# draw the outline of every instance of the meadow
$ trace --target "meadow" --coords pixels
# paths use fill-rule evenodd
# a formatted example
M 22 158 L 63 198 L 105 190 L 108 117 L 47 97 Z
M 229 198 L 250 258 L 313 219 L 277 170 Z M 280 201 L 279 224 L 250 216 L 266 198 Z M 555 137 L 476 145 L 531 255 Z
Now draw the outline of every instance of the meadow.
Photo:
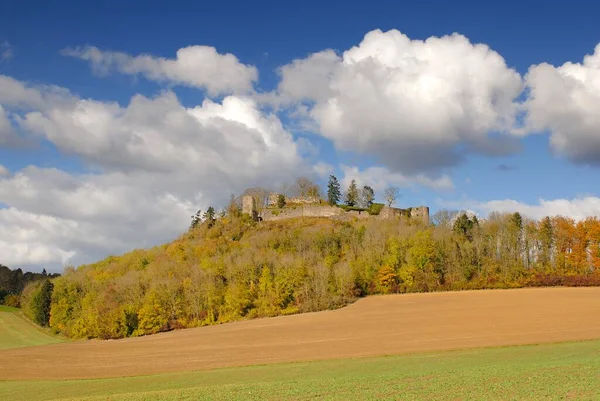
M 60 338 L 50 335 L 43 329 L 36 326 L 24 318 L 20 313 L 19 309 L 0 305 L 0 350 L 29 346 L 58 343 L 62 341 Z
M 81 340 L 50 344 L 61 340 L 39 331 L 16 312 L 0 312 L 3 322 L 20 322 L 8 331 L 1 325 L 0 344 L 11 344 L 12 349 L 0 349 L 0 398 L 10 400 L 117 400 L 128 401 L 151 400 L 377 400 L 381 399 L 482 400 L 596 400 L 600 396 L 600 288 L 543 288 L 539 289 L 494 290 L 393 295 L 367 297 L 348 307 L 337 310 L 245 321 L 118 340 Z M 24 340 L 35 333 L 37 340 Z M 43 345 L 29 346 L 36 341 Z
M 159 400 L 309 400 L 313 399 L 332 400 L 428 399 L 433 400 L 597 400 L 600 396 L 600 341 L 594 341 L 422 353 L 407 355 L 280 364 L 220 369 L 206 371 L 94 380 L 40 381 L 0 381 L 0 393 L 8 400 L 119 400 L 126 401 Z

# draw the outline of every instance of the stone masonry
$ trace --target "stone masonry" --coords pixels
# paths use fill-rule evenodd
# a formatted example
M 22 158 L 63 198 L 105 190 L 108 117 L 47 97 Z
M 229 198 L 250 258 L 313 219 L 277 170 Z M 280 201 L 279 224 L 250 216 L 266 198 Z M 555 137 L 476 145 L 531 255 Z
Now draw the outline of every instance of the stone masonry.
M 323 217 L 343 220 L 360 219 L 383 219 L 390 220 L 395 219 L 402 220 L 408 218 L 419 221 L 425 224 L 429 224 L 429 208 L 426 206 L 420 206 L 407 209 L 401 209 L 384 206 L 379 215 L 371 215 L 365 211 L 345 211 L 339 207 L 322 204 L 315 198 L 286 198 L 286 207 L 282 209 L 273 208 L 277 203 L 277 198 L 278 194 L 271 194 L 268 204 L 272 207 L 265 209 L 258 214 L 255 201 L 251 196 L 244 196 L 242 199 L 242 212 L 250 215 L 256 221 L 275 221 L 299 217 Z

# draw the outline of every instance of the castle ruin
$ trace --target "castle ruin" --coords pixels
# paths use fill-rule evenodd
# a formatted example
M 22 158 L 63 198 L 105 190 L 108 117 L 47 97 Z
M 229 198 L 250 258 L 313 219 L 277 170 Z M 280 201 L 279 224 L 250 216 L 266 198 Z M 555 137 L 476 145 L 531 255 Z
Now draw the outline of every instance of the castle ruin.
M 259 212 L 257 209 L 255 200 L 252 196 L 248 195 L 242 197 L 242 212 L 251 216 L 254 221 L 275 221 L 300 217 L 319 217 L 332 218 L 341 220 L 364 219 L 398 220 L 407 219 L 421 222 L 425 224 L 429 224 L 429 207 L 425 206 L 421 206 L 405 209 L 383 206 L 378 215 L 373 215 L 365 210 L 349 210 L 347 211 L 340 207 L 330 205 L 317 197 L 285 197 L 286 207 L 282 208 L 277 208 L 278 193 L 271 193 L 268 199 L 267 207 Z

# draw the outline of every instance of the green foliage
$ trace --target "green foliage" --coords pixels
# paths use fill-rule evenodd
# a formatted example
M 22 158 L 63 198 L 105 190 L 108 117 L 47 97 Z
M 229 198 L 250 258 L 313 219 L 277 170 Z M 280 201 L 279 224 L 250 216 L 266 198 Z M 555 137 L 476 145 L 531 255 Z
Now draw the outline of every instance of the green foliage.
M 279 194 L 277 198 L 277 206 L 278 208 L 282 208 L 285 207 L 286 203 L 286 199 L 284 194 Z
M 20 269 L 11 270 L 7 267 L 0 264 L 0 305 L 5 301 L 5 297 L 9 295 L 13 295 L 18 297 L 29 283 L 59 276 L 59 274 L 52 274 L 48 275 L 45 269 L 40 273 L 24 272 Z M 14 298 L 11 298 L 10 302 L 14 302 Z
M 23 294 L 24 302 L 23 304 L 26 315 L 37 324 L 41 326 L 48 326 L 50 319 L 51 302 L 53 290 L 53 283 L 47 279 L 46 280 L 29 284 Z
M 339 183 L 337 179 L 334 175 L 330 175 L 328 183 L 328 187 L 327 192 L 328 202 L 332 205 L 338 204 L 341 198 L 341 188 Z
M 382 209 L 385 205 L 380 203 L 372 203 L 370 206 L 369 210 L 368 208 L 368 213 L 371 215 L 379 215 Z
M 345 201 L 346 205 L 351 206 L 351 207 L 356 205 L 359 199 L 359 195 L 358 190 L 356 183 L 357 182 L 353 179 L 350 184 L 346 193 L 345 197 Z
M 202 220 L 202 215 L 201 210 L 198 210 L 195 215 L 192 216 L 191 219 L 190 229 L 193 229 L 197 227 L 200 223 Z
M 207 225 L 210 227 L 214 224 L 216 214 L 215 210 L 211 205 L 204 214 L 203 217 L 203 218 Z

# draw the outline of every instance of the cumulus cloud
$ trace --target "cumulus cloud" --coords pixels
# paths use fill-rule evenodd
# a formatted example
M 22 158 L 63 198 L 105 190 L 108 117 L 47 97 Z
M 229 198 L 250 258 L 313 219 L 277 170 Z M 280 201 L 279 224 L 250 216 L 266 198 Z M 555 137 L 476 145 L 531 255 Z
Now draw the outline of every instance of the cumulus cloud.
M 341 180 L 343 186 L 347 188 L 353 178 L 359 186 L 368 185 L 372 187 L 376 192 L 382 193 L 384 189 L 390 186 L 401 187 L 411 187 L 416 184 L 438 190 L 450 190 L 454 188 L 453 183 L 449 176 L 444 175 L 436 178 L 432 178 L 423 174 L 418 174 L 414 176 L 406 176 L 400 173 L 394 173 L 384 167 L 378 166 L 369 167 L 363 170 L 354 166 L 341 165 L 341 169 L 343 173 L 343 177 Z
M 375 156 L 392 171 L 408 174 L 424 173 L 435 175 L 445 168 L 458 164 L 467 152 L 478 152 L 486 154 L 507 154 L 519 147 L 516 137 L 506 133 L 512 132 L 518 110 L 515 100 L 523 90 L 520 74 L 508 67 L 500 55 L 484 44 L 473 44 L 464 36 L 457 34 L 441 37 L 431 37 L 424 41 L 411 39 L 396 30 L 385 32 L 375 30 L 367 34 L 361 43 L 338 56 L 330 49 L 304 58 L 280 68 L 281 81 L 277 90 L 282 101 L 295 101 L 309 107 L 308 114 L 318 125 L 321 134 L 332 140 L 338 148 Z
M 57 271 L 66 261 L 76 264 L 93 261 L 107 255 L 165 242 L 186 229 L 191 215 L 198 209 L 223 206 L 231 194 L 252 186 L 276 186 L 291 179 L 300 171 L 309 176 L 318 173 L 318 168 L 309 166 L 300 154 L 298 145 L 276 116 L 262 112 L 252 98 L 228 95 L 220 103 L 207 100 L 195 107 L 184 108 L 172 92 L 165 92 L 151 98 L 135 95 L 127 106 L 77 97 L 65 90 L 49 87 L 33 87 L 14 80 L 5 79 L 15 92 L 0 99 L 6 107 L 15 109 L 18 116 L 16 123 L 19 129 L 50 142 L 63 152 L 73 154 L 92 167 L 93 173 L 68 173 L 59 169 L 28 167 L 0 179 L 0 203 L 8 207 L 1 210 L 0 254 L 3 258 L 2 263 L 13 266 L 40 265 Z
M 4 177 L 10 175 L 10 171 L 4 166 L 0 164 L 0 177 Z
M 455 202 L 439 202 L 443 207 L 457 208 L 466 207 L 487 213 L 494 212 L 512 213 L 517 212 L 534 219 L 541 219 L 547 216 L 561 216 L 568 217 L 579 220 L 600 215 L 600 198 L 591 196 L 573 198 L 571 199 L 558 199 L 550 200 L 540 199 L 537 204 L 529 204 L 510 199 L 498 200 L 494 200 L 486 202 L 467 201 Z
M 122 52 L 104 51 L 92 46 L 81 47 L 64 49 L 61 53 L 67 56 L 78 58 L 89 62 L 95 73 L 102 75 L 115 71 L 123 74 L 134 75 L 141 75 L 151 80 L 205 89 L 212 95 L 232 93 L 248 92 L 252 90 L 253 84 L 258 78 L 258 70 L 253 66 L 242 64 L 235 55 L 218 53 L 214 47 L 197 45 L 182 48 L 178 50 L 174 59 L 153 56 L 145 54 L 134 56 Z
M 600 44 L 598 44 L 593 54 L 585 56 L 583 63 L 576 63 L 568 62 L 559 67 L 555 67 L 545 63 L 531 66 L 526 76 L 526 82 L 529 94 L 524 106 L 527 112 L 526 121 L 526 126 L 529 131 L 537 132 L 547 130 L 551 133 L 550 146 L 557 153 L 565 156 L 573 162 L 596 165 L 600 166 Z

